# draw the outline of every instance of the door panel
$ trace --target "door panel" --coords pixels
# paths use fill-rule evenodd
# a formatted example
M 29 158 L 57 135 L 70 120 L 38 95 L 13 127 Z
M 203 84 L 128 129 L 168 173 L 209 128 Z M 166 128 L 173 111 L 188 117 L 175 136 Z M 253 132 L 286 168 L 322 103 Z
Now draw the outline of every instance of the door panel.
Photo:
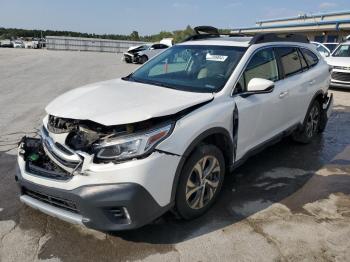
M 254 78 L 264 78 L 275 82 L 275 88 L 269 93 L 251 95 L 246 97 L 237 95 L 236 102 L 239 114 L 238 142 L 237 155 L 237 160 L 245 154 L 245 153 L 259 144 L 272 137 L 280 130 L 285 120 L 283 117 L 284 107 L 284 102 L 279 97 L 281 92 L 285 91 L 282 81 L 278 81 L 279 75 L 276 57 L 272 48 L 266 48 L 255 53 L 249 62 L 240 79 L 237 84 L 236 89 L 244 92 L 250 80 Z

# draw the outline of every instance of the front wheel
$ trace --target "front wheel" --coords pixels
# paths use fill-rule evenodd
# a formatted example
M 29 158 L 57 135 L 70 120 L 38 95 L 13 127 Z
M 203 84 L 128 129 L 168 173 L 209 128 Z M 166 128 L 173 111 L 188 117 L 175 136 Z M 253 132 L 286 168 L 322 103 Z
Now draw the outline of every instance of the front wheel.
M 225 173 L 225 161 L 222 152 L 215 145 L 201 145 L 193 152 L 187 161 L 181 173 L 176 195 L 176 211 L 183 219 L 193 219 L 205 213 L 215 201 L 221 189 Z
M 148 61 L 148 57 L 144 55 L 142 57 L 141 55 L 140 62 L 142 64 Z
M 303 143 L 310 143 L 313 137 L 319 133 L 321 116 L 321 107 L 319 102 L 318 101 L 314 101 L 312 105 L 309 109 L 308 111 L 302 127 L 301 129 L 294 132 L 292 136 L 295 141 Z

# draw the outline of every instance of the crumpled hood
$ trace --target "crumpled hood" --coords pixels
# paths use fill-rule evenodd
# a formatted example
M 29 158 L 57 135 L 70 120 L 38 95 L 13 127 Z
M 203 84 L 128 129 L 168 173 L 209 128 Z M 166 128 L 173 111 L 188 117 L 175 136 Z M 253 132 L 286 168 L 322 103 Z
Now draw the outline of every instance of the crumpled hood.
M 133 123 L 142 121 L 156 117 L 170 115 L 197 104 L 211 100 L 214 94 L 208 93 L 198 93 L 182 91 L 151 85 L 127 81 L 120 79 L 106 81 L 97 83 L 74 89 L 54 99 L 46 108 L 47 113 L 58 117 L 82 120 L 90 120 L 106 126 Z
M 350 67 L 350 57 L 328 57 L 327 59 L 326 57 L 326 61 L 329 65 L 333 66 Z

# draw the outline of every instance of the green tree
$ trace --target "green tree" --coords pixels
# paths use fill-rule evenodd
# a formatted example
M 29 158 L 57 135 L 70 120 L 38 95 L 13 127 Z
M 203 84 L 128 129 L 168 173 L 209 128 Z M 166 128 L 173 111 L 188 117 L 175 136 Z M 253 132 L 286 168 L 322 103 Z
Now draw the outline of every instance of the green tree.
M 139 34 L 137 31 L 133 31 L 130 35 L 130 40 L 137 41 L 141 40 L 140 39 Z

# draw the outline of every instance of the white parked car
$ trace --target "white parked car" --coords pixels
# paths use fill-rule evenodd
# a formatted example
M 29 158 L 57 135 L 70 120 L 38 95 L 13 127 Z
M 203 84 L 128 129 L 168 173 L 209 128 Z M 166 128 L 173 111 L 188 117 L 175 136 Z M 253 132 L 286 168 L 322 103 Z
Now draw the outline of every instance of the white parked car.
M 24 45 L 23 41 L 17 40 L 13 41 L 12 40 L 13 47 L 16 48 L 25 48 L 25 43 Z
M 148 49 L 137 52 L 134 56 L 134 62 L 142 64 L 146 62 L 150 59 L 162 52 L 166 49 L 170 47 L 164 44 L 158 43 L 150 46 Z
M 253 37 L 227 36 L 210 33 L 195 35 L 184 42 L 168 49 L 151 60 L 126 77 L 88 85 L 71 91 L 58 97 L 46 107 L 47 116 L 43 120 L 41 139 L 24 137 L 20 143 L 18 153 L 18 170 L 16 177 L 21 190 L 20 198 L 22 202 L 45 213 L 69 222 L 104 231 L 124 230 L 143 226 L 171 209 L 184 219 L 190 219 L 200 216 L 210 208 L 218 197 L 225 177 L 249 156 L 283 137 L 291 134 L 296 141 L 307 143 L 324 130 L 332 108 L 333 98 L 327 94 L 330 78 L 329 67 L 316 50 L 304 37 L 292 36 L 281 38 L 270 34 Z
M 136 56 L 134 55 L 141 51 L 148 50 L 150 48 L 151 44 L 143 44 L 145 45 L 134 46 L 130 47 L 127 52 L 126 51 L 123 55 L 123 60 L 127 63 L 132 63 L 136 62 L 134 57 Z
M 144 63 L 155 56 L 171 46 L 172 46 L 173 42 L 173 38 L 165 38 L 160 41 L 160 43 L 148 44 L 132 47 L 126 52 L 125 52 L 122 59 L 128 63 L 139 63 L 143 64 Z
M 325 60 L 329 63 L 328 64 L 332 67 L 331 82 L 331 86 L 341 87 L 345 87 L 350 88 L 350 41 L 349 41 L 339 45 L 336 49 L 332 54 L 332 55 Z
M 328 43 L 323 43 L 323 44 L 330 52 L 331 53 L 334 51 L 339 44 L 340 43 L 332 42 L 326 42 Z
M 311 42 L 312 44 L 316 46 L 316 50 L 323 56 L 323 58 L 329 57 L 331 54 L 331 52 L 329 48 L 323 44 L 318 42 Z

